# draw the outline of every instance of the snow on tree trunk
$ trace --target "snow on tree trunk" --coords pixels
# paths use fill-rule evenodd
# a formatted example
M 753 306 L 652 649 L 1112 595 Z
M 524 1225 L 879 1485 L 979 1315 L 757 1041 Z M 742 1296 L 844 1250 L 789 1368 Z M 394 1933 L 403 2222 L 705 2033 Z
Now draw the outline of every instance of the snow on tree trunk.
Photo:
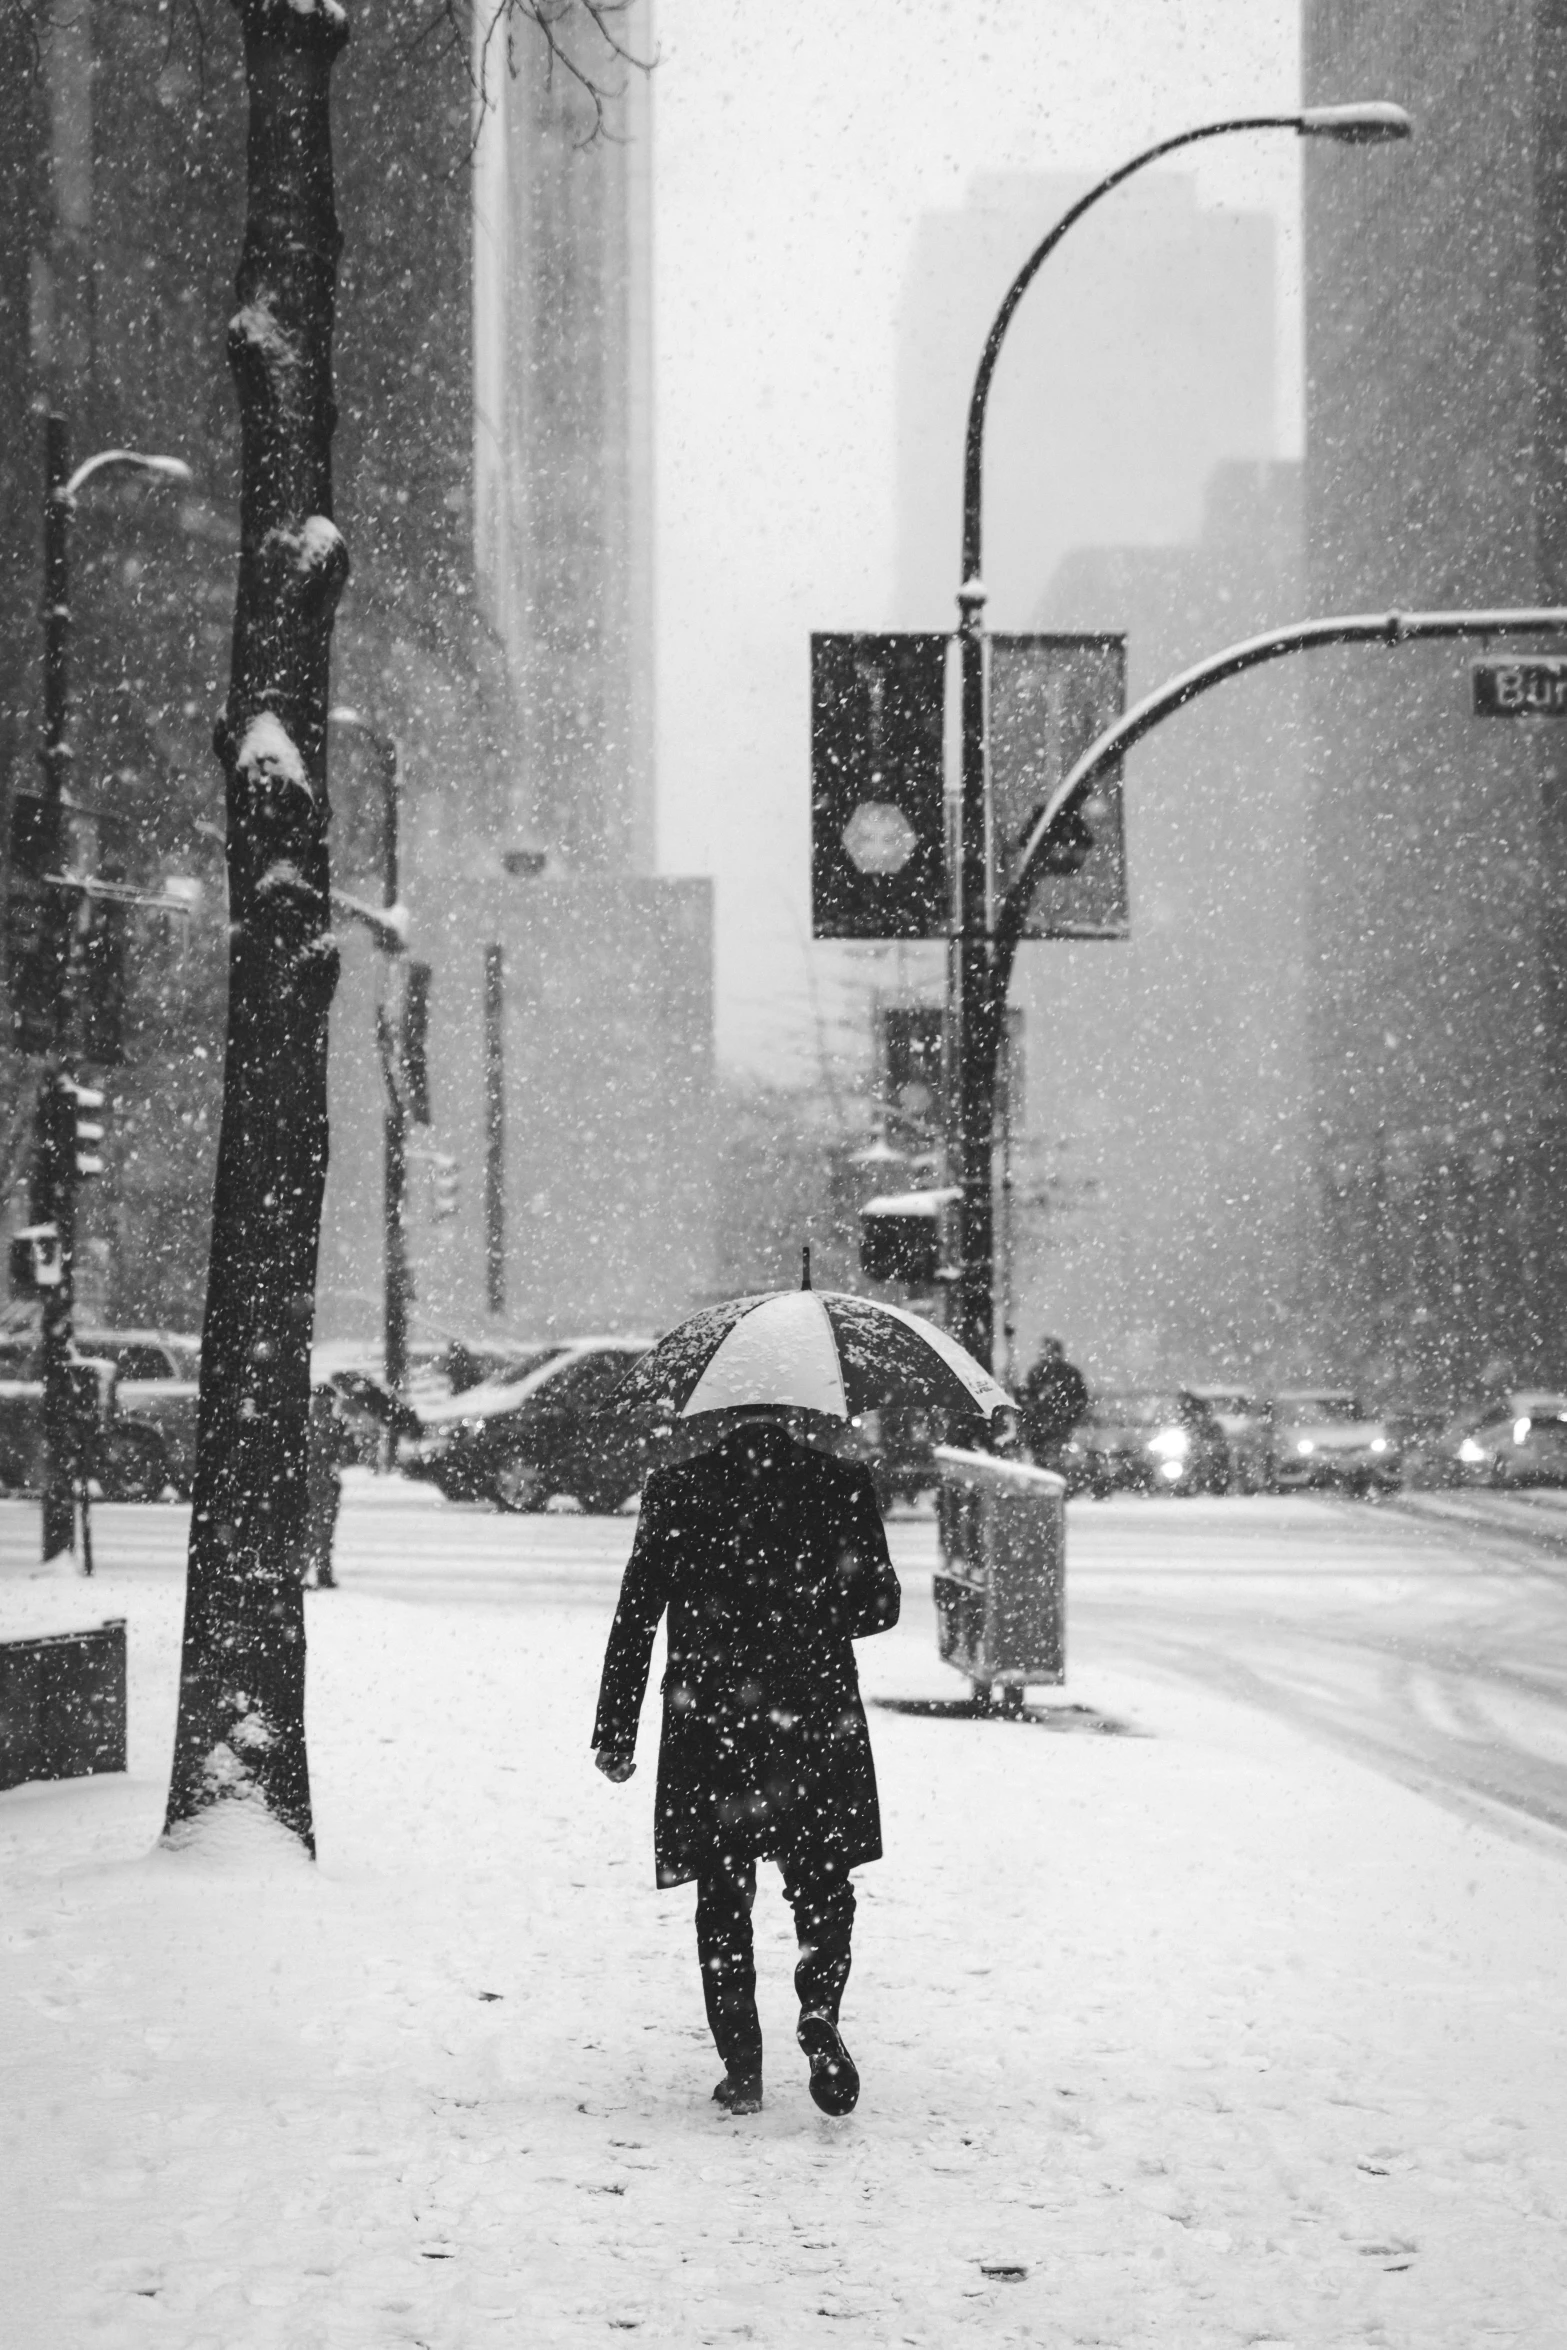
M 332 624 L 349 562 L 331 518 L 332 340 L 340 234 L 334 208 L 329 102 L 331 68 L 348 34 L 338 0 L 234 0 L 244 31 L 249 114 L 247 223 L 228 347 L 243 423 L 241 550 L 228 701 L 214 738 L 226 779 L 231 931 L 224 1099 L 215 1188 L 177 1733 L 165 1833 L 179 1842 L 212 1810 L 241 1801 L 314 1849 L 304 1725 L 305 1634 L 300 1576 L 315 1275 L 327 1151 L 327 1020 L 338 964 L 329 929 L 325 742 Z

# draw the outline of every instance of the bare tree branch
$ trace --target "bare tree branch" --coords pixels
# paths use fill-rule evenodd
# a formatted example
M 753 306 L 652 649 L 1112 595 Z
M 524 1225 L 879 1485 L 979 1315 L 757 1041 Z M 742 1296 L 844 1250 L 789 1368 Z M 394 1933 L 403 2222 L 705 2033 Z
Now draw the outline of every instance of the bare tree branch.
M 557 67 L 583 91 L 593 107 L 593 120 L 580 145 L 615 139 L 608 109 L 625 94 L 631 72 L 651 73 L 659 60 L 638 56 L 621 36 L 616 23 L 634 4 L 634 0 L 441 0 L 410 46 L 418 47 L 443 29 L 465 44 L 468 76 L 476 101 L 469 143 L 470 160 L 493 102 L 489 80 L 490 60 L 498 39 L 503 40 L 507 75 L 516 80 L 521 70 L 514 32 L 519 19 L 532 26 L 545 43 L 547 75 L 551 83 Z M 471 37 L 476 23 L 483 29 L 477 44 Z

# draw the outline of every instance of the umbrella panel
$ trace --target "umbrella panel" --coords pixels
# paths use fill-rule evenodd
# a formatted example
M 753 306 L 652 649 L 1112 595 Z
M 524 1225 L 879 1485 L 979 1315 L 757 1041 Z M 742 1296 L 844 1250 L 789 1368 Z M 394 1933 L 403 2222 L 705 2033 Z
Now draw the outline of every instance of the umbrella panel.
M 755 1293 L 701 1309 L 664 1335 L 649 1353 L 639 1358 L 612 1392 L 610 1408 L 673 1418 L 678 1415 L 714 1354 L 736 1324 L 773 1293 Z
M 822 1297 L 836 1338 L 848 1409 L 853 1416 L 892 1405 L 918 1405 L 971 1420 L 987 1418 L 989 1411 L 1010 1400 L 990 1381 L 995 1401 L 987 1402 L 960 1373 L 954 1357 L 968 1361 L 946 1334 L 897 1309 L 845 1293 L 827 1293 Z
M 615 1392 L 611 1408 L 671 1421 L 687 1413 L 760 1407 L 824 1409 L 832 1419 L 905 1404 L 969 1421 L 984 1418 L 1011 1399 L 947 1334 L 904 1309 L 848 1293 L 783 1291 L 737 1298 L 702 1310 L 670 1332 L 632 1368 Z M 816 1367 L 808 1376 L 759 1346 L 754 1351 L 758 1382 L 749 1387 L 724 1372 L 730 1350 L 749 1355 L 746 1323 L 796 1323 L 804 1357 Z M 842 1379 L 842 1396 L 829 1391 L 821 1376 L 823 1317 L 830 1326 Z

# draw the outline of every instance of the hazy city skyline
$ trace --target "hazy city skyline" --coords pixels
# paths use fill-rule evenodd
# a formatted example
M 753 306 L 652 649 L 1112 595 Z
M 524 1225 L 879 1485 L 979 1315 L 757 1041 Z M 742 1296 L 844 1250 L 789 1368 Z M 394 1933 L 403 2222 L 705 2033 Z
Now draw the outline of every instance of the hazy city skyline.
M 1095 174 L 1164 133 L 1207 118 L 1299 104 L 1297 11 L 1282 0 L 1128 0 L 1108 38 L 1103 11 L 1083 3 L 1051 10 L 917 0 L 844 12 L 813 0 L 785 15 L 706 0 L 661 0 L 654 96 L 655 387 L 660 869 L 712 873 L 716 882 L 718 1047 L 723 1061 L 787 1079 L 808 1075 L 812 1051 L 807 888 L 806 643 L 812 627 L 880 627 L 897 622 L 896 324 L 919 220 L 961 203 L 975 180 L 1000 171 Z M 1270 214 L 1277 225 L 1275 444 L 1234 454 L 1298 454 L 1300 429 L 1298 154 L 1294 140 L 1278 135 L 1220 141 L 1191 159 L 1201 206 Z M 933 485 L 957 527 L 958 449 L 946 484 Z M 1004 545 L 1005 489 L 992 485 L 992 537 Z M 1093 540 L 1124 536 L 1110 511 Z

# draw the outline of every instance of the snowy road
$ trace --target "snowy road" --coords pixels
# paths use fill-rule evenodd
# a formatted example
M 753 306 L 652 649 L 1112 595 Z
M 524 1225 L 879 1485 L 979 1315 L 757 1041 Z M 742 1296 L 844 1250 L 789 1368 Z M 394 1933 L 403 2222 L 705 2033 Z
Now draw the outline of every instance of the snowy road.
M 1069 1542 L 1074 1651 L 1083 1658 L 1119 1661 L 1182 1675 L 1304 1727 L 1413 1786 L 1520 1831 L 1567 1832 L 1567 1495 L 1418 1495 L 1388 1506 L 1314 1498 L 1074 1507 Z
M 1179 1502 L 1134 1498 L 1073 1505 L 1068 1519 L 1071 1665 L 1123 1665 L 1192 1680 L 1313 1732 L 1422 1791 L 1518 1830 L 1567 1835 L 1567 1492 L 1524 1495 L 1430 1494 L 1383 1506 L 1313 1497 Z M 516 1609 L 561 1604 L 601 1615 L 611 1605 L 635 1521 L 575 1518 L 506 1519 L 484 1510 L 443 1510 L 421 1492 L 412 1508 L 395 1508 L 371 1480 L 357 1481 L 340 1540 L 344 1585 L 414 1606 Z M 184 1511 L 126 1506 L 97 1513 L 101 1565 L 159 1579 L 183 1572 Z M 932 1520 L 898 1515 L 891 1533 L 923 1644 L 935 1646 L 927 1580 L 936 1555 Z M 0 1573 L 31 1560 L 36 1511 L 0 1504 Z
M 1567 1861 L 1567 1570 L 1557 1506 L 1442 1496 L 1395 1509 L 1293 1501 L 1082 1505 L 1071 1512 L 1071 1674 L 1056 1732 L 896 1708 L 961 1691 L 933 1654 L 930 1521 L 895 1520 L 906 1621 L 860 1652 L 886 1813 L 887 1859 L 864 1873 L 846 2027 L 867 2084 L 859 2113 L 836 2125 L 813 2113 L 790 2032 L 788 1920 L 769 1871 L 757 1904 L 769 2102 L 748 2124 L 718 2117 L 691 1947 L 690 1896 L 651 1890 L 651 1722 L 632 1785 L 611 1790 L 590 1770 L 586 1729 L 630 1520 L 514 1519 L 391 1501 L 361 1486 L 344 1507 L 340 1592 L 310 1596 L 310 1729 L 321 1865 L 250 1848 L 178 1858 L 153 1851 L 173 1723 L 184 1513 L 168 1507 L 102 1510 L 94 1586 L 36 1573 L 36 1510 L 0 1503 L 0 1634 L 128 1617 L 132 1736 L 126 1776 L 0 1794 L 0 2211 L 0 2341 L 17 2350 L 487 2350 L 636 2338 L 675 2344 L 1052 2344 L 1052 2350 L 1560 2350 L 1567 2293 L 1567 2044 L 1560 1997 Z

